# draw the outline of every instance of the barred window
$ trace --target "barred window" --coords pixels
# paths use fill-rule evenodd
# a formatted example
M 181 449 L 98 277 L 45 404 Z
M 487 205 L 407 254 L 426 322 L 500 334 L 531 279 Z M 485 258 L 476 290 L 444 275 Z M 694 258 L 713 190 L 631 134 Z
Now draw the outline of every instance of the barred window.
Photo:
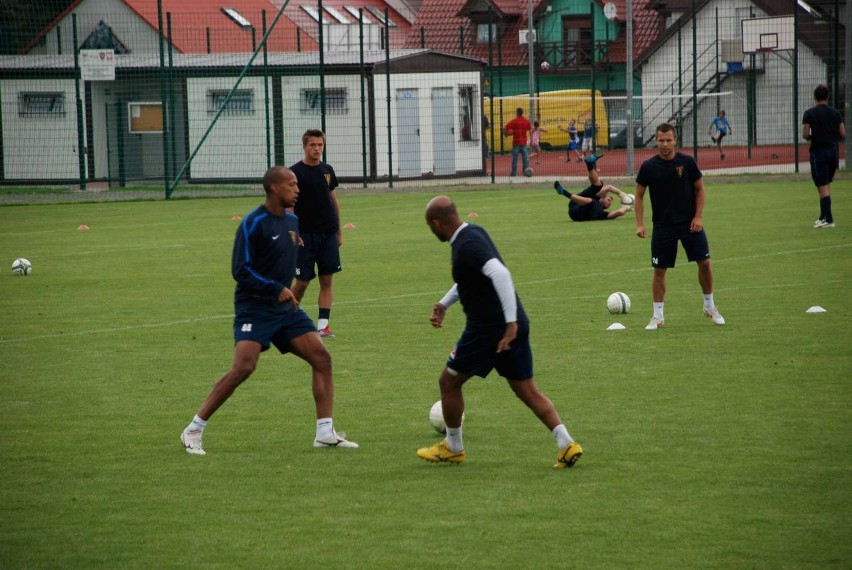
M 326 114 L 334 114 L 339 115 L 348 114 L 348 106 L 347 89 L 343 88 L 334 88 L 330 89 L 325 89 L 325 106 Z M 321 110 L 321 101 L 322 91 L 319 89 L 303 89 L 301 92 L 301 114 L 320 114 Z
M 223 115 L 250 115 L 254 114 L 254 92 L 252 89 L 235 91 L 222 112 Z M 230 90 L 210 90 L 208 93 L 208 113 L 214 113 L 218 112 L 225 102 Z
M 64 104 L 65 94 L 61 92 L 21 92 L 18 96 L 19 117 L 28 117 L 63 116 L 65 112 Z

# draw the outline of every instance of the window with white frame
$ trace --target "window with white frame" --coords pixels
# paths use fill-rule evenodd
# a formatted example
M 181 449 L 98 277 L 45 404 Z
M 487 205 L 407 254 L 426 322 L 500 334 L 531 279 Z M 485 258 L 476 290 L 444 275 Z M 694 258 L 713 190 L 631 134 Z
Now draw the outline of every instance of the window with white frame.
M 226 116 L 247 115 L 254 115 L 254 91 L 250 89 L 245 90 L 236 90 L 221 113 Z M 208 93 L 208 113 L 216 113 L 224 105 L 230 90 L 210 90 Z
M 461 85 L 459 88 L 459 123 L 460 141 L 469 141 L 478 140 L 478 131 L 475 127 L 475 119 L 474 104 L 477 99 L 477 88 L 473 85 Z
M 65 94 L 61 92 L 22 92 L 18 94 L 18 108 L 19 116 L 24 117 L 38 117 L 61 116 L 65 115 Z
M 489 28 L 490 30 L 490 34 L 491 42 L 493 43 L 497 41 L 497 23 L 490 24 L 484 23 L 480 23 L 476 25 L 476 42 L 479 44 L 487 44 L 489 41 Z
M 324 91 L 326 114 L 333 114 L 337 115 L 348 114 L 348 108 L 347 89 L 343 88 L 326 88 Z M 322 99 L 323 91 L 319 89 L 302 89 L 301 94 L 301 99 L 300 110 L 303 115 L 310 114 L 320 114 L 322 107 Z

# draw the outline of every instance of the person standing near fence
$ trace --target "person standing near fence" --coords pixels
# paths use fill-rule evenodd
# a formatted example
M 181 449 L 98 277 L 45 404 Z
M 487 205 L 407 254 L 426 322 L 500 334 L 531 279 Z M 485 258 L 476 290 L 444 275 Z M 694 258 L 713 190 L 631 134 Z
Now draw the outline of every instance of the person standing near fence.
M 320 336 L 327 338 L 335 338 L 329 327 L 330 316 L 333 300 L 333 275 L 341 270 L 339 248 L 344 244 L 340 222 L 340 208 L 335 192 L 338 182 L 333 168 L 328 164 L 321 162 L 326 139 L 325 134 L 320 129 L 309 129 L 302 136 L 304 159 L 290 167 L 297 177 L 301 195 L 293 210 L 299 219 L 299 228 L 304 244 L 299 250 L 295 284 L 292 291 L 300 303 L 311 280 L 318 274 L 319 278 L 318 308 L 319 312 L 317 326 Z
M 835 227 L 831 204 L 830 186 L 839 163 L 838 143 L 846 137 L 844 122 L 839 112 L 828 105 L 829 89 L 824 85 L 818 85 L 814 91 L 815 106 L 805 111 L 802 122 L 802 137 L 810 143 L 809 155 L 812 179 L 818 191 L 820 203 L 820 216 L 814 223 L 813 228 L 831 228 Z
M 715 143 L 720 154 L 720 159 L 724 160 L 725 156 L 724 152 L 722 150 L 722 139 L 728 135 L 732 135 L 732 128 L 724 110 L 720 110 L 717 115 L 711 122 L 710 126 L 708 128 L 708 134 Z
M 300 193 L 296 177 L 290 169 L 277 166 L 266 171 L 263 181 L 266 200 L 243 219 L 235 234 L 232 258 L 232 274 L 236 284 L 234 296 L 235 313 L 233 325 L 234 355 L 232 367 L 218 380 L 193 419 L 180 435 L 180 441 L 188 454 L 205 455 L 202 438 L 208 422 L 214 414 L 255 370 L 260 354 L 274 345 L 282 354 L 291 352 L 308 363 L 312 370 L 312 387 L 317 419 L 314 447 L 358 448 L 356 443 L 348 441 L 334 430 L 332 416 L 334 395 L 331 357 L 316 332 L 314 322 L 300 309 L 290 286 L 295 273 L 299 243 L 298 220 L 289 210 L 298 200 Z
M 564 128 L 560 125 L 558 128 L 562 131 L 568 133 L 569 139 L 566 149 L 566 158 L 565 162 L 571 162 L 571 151 L 575 154 L 577 162 L 582 162 L 583 159 L 578 150 L 577 150 L 580 145 L 580 141 L 578 137 L 578 132 L 576 124 L 576 119 L 571 118 L 568 127 Z
M 504 133 L 508 136 L 512 136 L 512 144 L 511 171 L 510 176 L 516 176 L 518 154 L 522 159 L 523 172 L 526 172 L 529 167 L 529 153 L 527 145 L 527 133 L 532 130 L 532 126 L 527 118 L 523 116 L 523 108 L 516 108 L 516 117 L 509 121 L 504 128 Z

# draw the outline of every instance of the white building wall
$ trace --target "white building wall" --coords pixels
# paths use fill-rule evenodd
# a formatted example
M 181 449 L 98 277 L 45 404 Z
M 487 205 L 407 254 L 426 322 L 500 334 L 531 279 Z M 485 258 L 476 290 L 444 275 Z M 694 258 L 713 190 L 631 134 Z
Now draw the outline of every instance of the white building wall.
M 246 77 L 240 83 L 238 90 L 251 90 L 253 94 L 253 112 L 249 114 L 221 114 L 190 165 L 191 176 L 195 179 L 236 178 L 258 178 L 267 170 L 266 124 L 264 78 Z M 215 116 L 215 112 L 209 109 L 209 91 L 229 91 L 235 83 L 235 77 L 187 79 L 188 136 L 190 153 L 195 150 Z M 271 144 L 274 149 L 274 133 L 270 133 Z
M 693 84 L 692 53 L 693 37 L 691 22 L 680 31 L 680 55 L 676 34 L 642 66 L 642 117 L 645 139 L 651 137 L 657 124 L 668 121 L 683 102 L 692 96 Z M 813 104 L 809 96 L 800 97 L 797 112 L 793 112 L 793 67 L 790 62 L 793 52 L 755 55 L 756 102 L 757 144 L 783 144 L 792 142 L 793 134 L 804 111 Z M 722 46 L 708 48 L 717 40 L 717 13 L 719 41 L 739 39 L 741 26 L 736 9 L 749 9 L 754 17 L 766 17 L 765 13 L 748 1 L 710 3 L 698 14 L 696 23 L 699 60 L 697 68 L 698 86 L 702 86 L 714 73 L 727 71 L 727 64 L 720 55 Z M 713 146 L 706 130 L 719 108 L 726 110 L 734 135 L 724 141 L 729 145 L 747 145 L 747 91 L 746 72 L 727 77 L 721 85 L 721 91 L 731 93 L 717 97 L 700 97 L 697 115 L 698 146 Z M 811 94 L 816 84 L 826 81 L 826 67 L 806 45 L 798 42 L 798 81 L 800 94 Z M 680 147 L 693 147 L 693 121 L 690 115 L 681 129 Z M 750 55 L 744 55 L 744 68 L 750 67 Z
M 363 173 L 363 162 L 361 92 L 360 81 L 358 75 L 326 75 L 324 82 L 326 91 L 345 90 L 345 111 L 328 101 L 325 126 L 326 140 L 326 160 L 334 169 L 338 177 L 361 177 Z M 284 166 L 290 166 L 303 158 L 302 136 L 307 129 L 322 129 L 319 107 L 309 108 L 304 100 L 305 91 L 314 92 L 320 89 L 319 76 L 286 76 L 281 78 L 282 88 Z M 366 101 L 364 122 L 367 126 L 367 149 L 369 145 L 371 128 L 369 124 L 370 104 Z M 369 91 L 365 81 L 364 93 L 367 98 Z M 369 173 L 370 159 L 367 155 L 367 168 Z
M 2 106 L 3 143 L 5 178 L 10 180 L 67 179 L 75 180 L 80 178 L 78 146 L 77 111 L 75 96 L 75 84 L 73 79 L 39 80 L 5 80 L 0 83 L 0 99 Z M 24 115 L 19 96 L 24 93 L 60 93 L 64 95 L 63 111 L 59 113 Z
M 436 172 L 433 141 L 433 115 L 430 95 L 437 88 L 451 88 L 454 94 L 453 113 L 455 124 L 455 172 L 476 171 L 482 169 L 481 131 L 479 127 L 480 103 L 482 96 L 480 89 L 480 75 L 478 71 L 464 72 L 408 74 L 390 75 L 390 91 L 392 96 L 389 117 L 387 101 L 387 81 L 385 75 L 376 75 L 374 80 L 376 107 L 376 153 L 377 173 L 379 177 L 388 175 L 388 141 L 386 125 L 397 125 L 396 104 L 393 99 L 398 89 L 416 89 L 420 97 L 419 112 L 421 149 L 421 174 L 428 174 Z M 467 86 L 471 85 L 476 86 L 477 94 L 474 112 L 473 135 L 474 141 L 460 141 L 461 126 L 458 122 L 460 101 L 458 97 L 459 89 L 462 85 Z M 392 134 L 393 172 L 395 177 L 399 170 L 399 152 L 396 134 Z

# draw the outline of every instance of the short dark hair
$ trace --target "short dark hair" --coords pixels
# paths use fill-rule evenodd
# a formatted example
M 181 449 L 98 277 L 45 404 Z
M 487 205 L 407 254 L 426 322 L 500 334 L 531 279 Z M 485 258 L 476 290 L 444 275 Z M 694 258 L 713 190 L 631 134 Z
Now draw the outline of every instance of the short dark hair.
M 302 138 L 303 148 L 307 143 L 309 138 L 322 138 L 324 143 L 326 142 L 326 138 L 324 132 L 319 129 L 309 129 L 303 134 Z
M 829 97 L 829 91 L 828 86 L 820 84 L 815 88 L 814 93 L 814 101 L 827 101 Z
M 279 183 L 284 177 L 285 172 L 289 171 L 289 168 L 278 166 L 274 166 L 269 168 L 264 175 L 262 183 L 266 194 L 270 194 L 272 191 L 272 185 Z
M 516 115 L 518 116 L 522 116 L 524 111 L 522 107 L 518 107 L 516 110 Z
M 676 130 L 672 124 L 666 123 L 661 123 L 656 128 L 655 133 L 665 133 L 672 132 L 676 139 L 677 135 Z

